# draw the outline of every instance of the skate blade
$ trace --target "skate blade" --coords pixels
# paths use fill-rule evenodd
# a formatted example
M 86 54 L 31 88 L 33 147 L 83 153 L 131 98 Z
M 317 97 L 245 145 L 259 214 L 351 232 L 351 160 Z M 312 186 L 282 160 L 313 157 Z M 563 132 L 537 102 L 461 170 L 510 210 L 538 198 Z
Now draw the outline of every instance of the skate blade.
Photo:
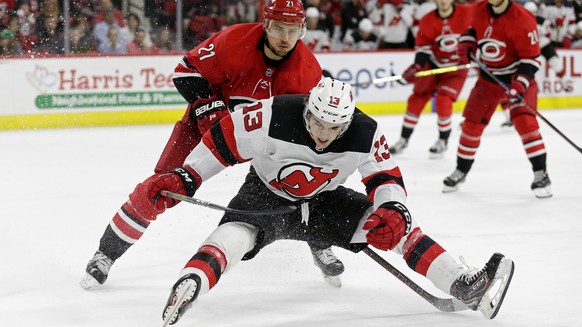
M 439 153 L 434 152 L 430 152 L 429 150 L 429 159 L 442 159 L 444 156 L 444 151 Z
M 459 187 L 457 186 L 459 185 L 453 186 L 444 185 L 442 191 L 444 193 L 450 193 L 458 191 Z
M 486 318 L 491 319 L 495 318 L 502 304 L 513 275 L 515 265 L 511 259 L 503 258 L 497 271 L 491 286 L 490 288 L 483 297 L 478 306 L 478 309 Z
M 332 285 L 339 288 L 340 287 L 342 286 L 341 278 L 340 276 L 342 275 L 332 276 L 322 275 L 324 280 L 325 281 L 331 285 Z
M 546 198 L 554 196 L 551 190 L 551 188 L 548 184 L 548 186 L 540 188 L 537 188 L 532 190 L 534 194 L 537 198 Z
M 98 285 L 100 285 L 98 281 L 92 276 L 90 274 L 86 273 L 82 280 L 80 281 L 80 285 L 83 289 L 88 290 L 93 288 Z
M 164 314 L 164 318 L 162 327 L 165 327 L 169 325 L 174 325 L 180 317 L 180 309 L 184 302 L 190 301 L 195 294 L 196 294 L 197 284 L 194 280 L 189 280 L 187 279 L 176 289 L 177 293 L 181 287 L 187 287 L 185 291 L 181 293 L 173 305 L 168 306 L 165 310 Z

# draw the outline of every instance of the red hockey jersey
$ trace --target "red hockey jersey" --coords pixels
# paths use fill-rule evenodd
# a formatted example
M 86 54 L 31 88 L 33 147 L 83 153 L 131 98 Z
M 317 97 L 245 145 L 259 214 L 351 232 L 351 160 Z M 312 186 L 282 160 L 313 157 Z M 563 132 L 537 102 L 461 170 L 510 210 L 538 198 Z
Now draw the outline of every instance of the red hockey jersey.
M 458 65 L 459 59 L 457 52 L 458 39 L 461 34 L 465 33 L 470 25 L 471 11 L 471 6 L 465 5 L 454 5 L 454 10 L 451 16 L 444 19 L 439 16 L 438 10 L 434 10 L 425 15 L 421 20 L 419 24 L 419 29 L 416 37 L 415 46 L 416 52 L 426 55 L 436 66 L 440 67 Z
M 322 75 L 322 69 L 310 50 L 299 40 L 291 56 L 275 67 L 268 66 L 263 58 L 262 44 L 263 28 L 261 23 L 251 23 L 234 25 L 214 35 L 186 54 L 186 58 L 192 67 L 183 61 L 176 67 L 174 76 L 201 76 L 209 82 L 215 94 L 224 99 L 228 107 L 233 111 L 238 103 L 246 103 L 280 94 L 306 94 L 318 83 Z
M 471 24 L 476 33 L 480 60 L 489 67 L 490 71 L 496 75 L 509 75 L 518 72 L 533 77 L 540 65 L 536 59 L 540 54 L 539 35 L 538 37 L 536 18 L 522 6 L 510 1 L 508 9 L 500 15 L 495 15 L 487 1 L 481 1 L 474 4 L 473 16 Z

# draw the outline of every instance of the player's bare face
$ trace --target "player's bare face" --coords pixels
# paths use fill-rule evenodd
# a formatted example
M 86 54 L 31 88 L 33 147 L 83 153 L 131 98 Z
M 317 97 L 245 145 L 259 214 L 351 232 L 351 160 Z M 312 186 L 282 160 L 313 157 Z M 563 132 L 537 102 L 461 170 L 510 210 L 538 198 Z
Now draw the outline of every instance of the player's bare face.
M 440 11 L 448 11 L 452 6 L 453 0 L 435 0 L 435 2 L 437 6 Z
M 342 130 L 344 124 L 334 124 L 323 121 L 317 118 L 312 115 L 309 115 L 308 122 L 309 126 L 310 134 L 315 143 L 318 148 L 324 149 L 327 147 L 338 137 Z
M 266 31 L 267 36 L 267 40 L 270 46 L 269 50 L 279 57 L 284 57 L 290 51 L 294 48 L 296 44 L 299 39 L 301 32 L 301 25 L 297 24 L 291 24 L 280 22 L 274 21 L 270 21 L 269 26 Z

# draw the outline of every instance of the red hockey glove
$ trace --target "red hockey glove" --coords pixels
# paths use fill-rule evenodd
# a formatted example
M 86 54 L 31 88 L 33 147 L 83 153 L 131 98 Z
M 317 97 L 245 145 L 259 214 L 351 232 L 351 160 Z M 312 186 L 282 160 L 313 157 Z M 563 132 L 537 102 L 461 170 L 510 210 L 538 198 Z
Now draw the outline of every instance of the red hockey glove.
M 203 98 L 199 99 L 192 104 L 191 109 L 191 115 L 196 118 L 199 130 L 203 134 L 208 130 L 222 118 L 230 113 L 226 107 L 224 102 L 215 96 L 214 96 L 210 98 Z
M 363 227 L 364 230 L 369 230 L 366 236 L 369 244 L 381 250 L 392 250 L 410 230 L 411 226 L 411 218 L 410 214 L 405 206 L 397 202 L 389 202 L 383 204 L 373 213 L 369 216 Z
M 469 29 L 468 33 L 462 34 L 459 38 L 459 43 L 457 49 L 457 53 L 459 57 L 459 64 L 464 65 L 469 64 L 471 60 L 475 57 L 477 48 L 476 33 L 473 29 Z
M 414 63 L 406 69 L 402 75 L 402 79 L 397 81 L 402 85 L 414 83 L 416 81 L 416 77 L 415 74 L 420 71 L 422 70 L 422 68 L 419 64 L 415 63 Z M 405 81 L 406 83 L 402 82 Z
M 184 168 L 178 168 L 169 173 L 158 173 L 153 175 L 138 185 L 134 191 L 129 197 L 131 204 L 136 210 L 144 218 L 148 220 L 155 220 L 159 214 L 163 213 L 166 209 L 174 206 L 181 201 L 161 196 L 160 192 L 164 190 L 192 197 L 199 186 L 194 173 Z
M 509 86 L 509 93 L 508 91 L 509 100 L 514 103 L 522 102 L 524 98 L 525 91 L 529 85 L 529 79 L 527 76 L 520 74 L 515 74 L 512 78 L 512 80 Z

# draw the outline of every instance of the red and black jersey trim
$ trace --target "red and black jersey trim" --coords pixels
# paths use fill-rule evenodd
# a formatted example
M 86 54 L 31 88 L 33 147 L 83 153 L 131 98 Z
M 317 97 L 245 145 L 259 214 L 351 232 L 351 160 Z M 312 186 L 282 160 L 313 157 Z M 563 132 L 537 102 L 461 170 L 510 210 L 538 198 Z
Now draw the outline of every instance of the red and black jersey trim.
M 402 176 L 395 176 L 385 172 L 377 174 L 366 180 L 364 182 L 366 189 L 366 194 L 370 194 L 379 186 L 386 184 L 396 184 L 400 186 L 405 190 L 404 182 Z
M 221 161 L 231 166 L 237 164 L 242 163 L 242 161 L 239 161 L 236 156 L 230 149 L 222 128 L 220 123 L 212 126 L 210 130 L 212 141 L 214 145 L 214 149 L 218 152 L 218 154 L 222 160 Z

